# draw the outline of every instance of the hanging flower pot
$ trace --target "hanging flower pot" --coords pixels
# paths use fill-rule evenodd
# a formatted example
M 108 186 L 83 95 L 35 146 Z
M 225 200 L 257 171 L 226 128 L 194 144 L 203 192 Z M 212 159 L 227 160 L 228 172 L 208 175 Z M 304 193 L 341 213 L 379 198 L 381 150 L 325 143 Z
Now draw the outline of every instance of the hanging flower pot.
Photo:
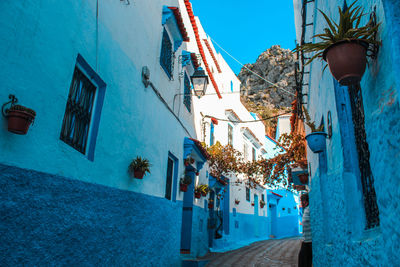
M 358 40 L 352 40 L 350 41 L 341 41 L 333 44 L 326 49 L 323 54 L 323 59 L 327 61 L 330 70 L 335 79 L 342 85 L 349 85 L 359 83 L 365 71 L 366 67 L 366 60 L 368 44 L 365 42 Z
M 299 179 L 302 184 L 308 184 L 308 174 L 306 173 L 302 173 L 298 175 Z
M 255 203 L 253 202 L 252 201 L 251 206 L 255 206 Z
M 201 197 L 201 192 L 195 192 L 194 194 L 195 198 L 200 199 Z
M 213 209 L 214 206 L 213 203 L 208 203 L 208 209 Z
M 235 198 L 235 203 L 237 206 L 240 202 L 240 200 L 236 199 Z
M 327 134 L 324 132 L 313 132 L 309 134 L 308 134 L 305 138 L 310 149 L 315 153 L 320 153 L 324 151 L 325 149 L 325 142 Z
M 181 182 L 180 187 L 180 191 L 185 192 L 187 192 L 188 186 L 187 184 L 182 184 Z
M 6 115 L 8 119 L 8 131 L 9 131 L 16 134 L 25 135 L 27 132 L 31 123 L 33 122 L 36 115 L 36 112 L 33 110 L 20 105 L 15 105 L 8 109 Z
M 135 178 L 139 179 L 143 179 L 144 176 L 146 172 L 149 173 L 150 173 L 150 169 L 151 165 L 149 161 L 149 160 L 146 159 L 139 156 L 138 156 L 134 159 L 133 159 L 128 168 L 128 172 Z

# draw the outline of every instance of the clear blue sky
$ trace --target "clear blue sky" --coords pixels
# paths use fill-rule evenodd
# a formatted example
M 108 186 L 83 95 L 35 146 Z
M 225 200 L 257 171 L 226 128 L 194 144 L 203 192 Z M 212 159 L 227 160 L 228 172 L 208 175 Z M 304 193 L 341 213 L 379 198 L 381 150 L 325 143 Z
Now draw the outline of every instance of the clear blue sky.
M 260 54 L 273 45 L 278 44 L 284 48 L 293 49 L 295 46 L 295 35 L 293 5 L 293 0 L 192 0 L 192 5 L 195 16 L 198 16 L 207 34 L 223 48 L 242 63 L 254 63 Z M 222 51 L 214 44 L 215 48 L 220 52 L 236 74 L 240 72 L 241 66 Z

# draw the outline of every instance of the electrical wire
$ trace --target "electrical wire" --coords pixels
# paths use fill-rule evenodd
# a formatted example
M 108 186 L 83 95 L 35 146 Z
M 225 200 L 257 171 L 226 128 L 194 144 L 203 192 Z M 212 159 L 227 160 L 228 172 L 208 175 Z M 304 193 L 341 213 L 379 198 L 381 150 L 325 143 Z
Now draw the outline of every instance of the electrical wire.
M 295 96 L 295 94 L 284 89 L 279 87 L 277 84 L 271 82 L 253 71 L 248 68 L 238 60 L 229 53 L 223 48 L 213 39 L 209 36 L 208 36 L 213 43 L 214 43 L 223 51 L 229 56 L 233 59 L 243 67 L 253 74 L 255 75 L 266 82 L 280 90 L 285 92 L 290 95 Z
M 291 114 L 293 112 L 289 111 L 291 112 L 288 112 L 280 114 L 263 119 L 248 121 L 234 121 L 227 119 L 223 119 L 217 118 L 213 116 L 207 115 L 203 115 L 203 117 L 208 118 L 214 118 L 219 121 L 225 121 L 237 123 L 247 123 L 265 121 L 267 120 L 276 118 L 283 115 Z

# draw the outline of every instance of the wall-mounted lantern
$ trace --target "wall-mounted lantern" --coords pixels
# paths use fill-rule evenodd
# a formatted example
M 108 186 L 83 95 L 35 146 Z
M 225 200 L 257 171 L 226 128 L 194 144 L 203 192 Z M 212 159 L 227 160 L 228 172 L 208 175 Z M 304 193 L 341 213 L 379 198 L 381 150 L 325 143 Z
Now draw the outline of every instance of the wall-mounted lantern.
M 206 90 L 209 82 L 208 80 L 208 76 L 206 75 L 204 70 L 200 67 L 194 72 L 194 73 L 191 77 L 192 85 L 193 83 L 194 94 L 199 98 L 205 95 Z

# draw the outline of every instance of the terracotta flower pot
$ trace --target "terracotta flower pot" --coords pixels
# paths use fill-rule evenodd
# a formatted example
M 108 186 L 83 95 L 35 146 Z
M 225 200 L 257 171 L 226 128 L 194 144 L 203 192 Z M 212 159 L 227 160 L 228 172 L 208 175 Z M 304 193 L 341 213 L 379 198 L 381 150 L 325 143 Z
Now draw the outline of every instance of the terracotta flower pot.
M 195 192 L 194 194 L 195 198 L 200 199 L 201 197 L 201 193 L 199 192 Z
M 143 179 L 145 172 L 140 170 L 134 170 L 134 177 L 138 179 Z
M 264 208 L 265 204 L 260 204 L 260 207 L 263 208 Z
M 302 173 L 298 175 L 299 179 L 302 184 L 308 184 L 308 174 L 306 173 Z
M 180 191 L 185 192 L 187 192 L 188 186 L 187 184 L 180 184 Z
M 8 131 L 9 131 L 16 134 L 25 135 L 27 132 L 31 123 L 32 123 L 35 117 L 33 114 L 20 110 L 11 110 L 7 113 L 8 123 Z
M 305 137 L 305 138 L 310 149 L 315 153 L 320 153 L 324 151 L 325 149 L 325 142 L 327 134 L 324 132 L 314 132 L 309 134 Z
M 241 201 L 236 201 L 235 199 L 235 203 L 237 206 L 240 202 Z
M 256 203 L 251 203 L 251 206 L 254 206 L 255 204 Z
M 358 83 L 361 79 L 365 71 L 366 67 L 366 55 L 368 44 L 362 41 L 356 40 L 351 41 L 344 41 L 338 42 L 328 47 L 323 53 L 323 57 L 327 62 L 330 70 L 335 79 L 342 85 L 349 85 Z
M 212 209 L 214 207 L 213 203 L 208 203 L 208 209 Z

